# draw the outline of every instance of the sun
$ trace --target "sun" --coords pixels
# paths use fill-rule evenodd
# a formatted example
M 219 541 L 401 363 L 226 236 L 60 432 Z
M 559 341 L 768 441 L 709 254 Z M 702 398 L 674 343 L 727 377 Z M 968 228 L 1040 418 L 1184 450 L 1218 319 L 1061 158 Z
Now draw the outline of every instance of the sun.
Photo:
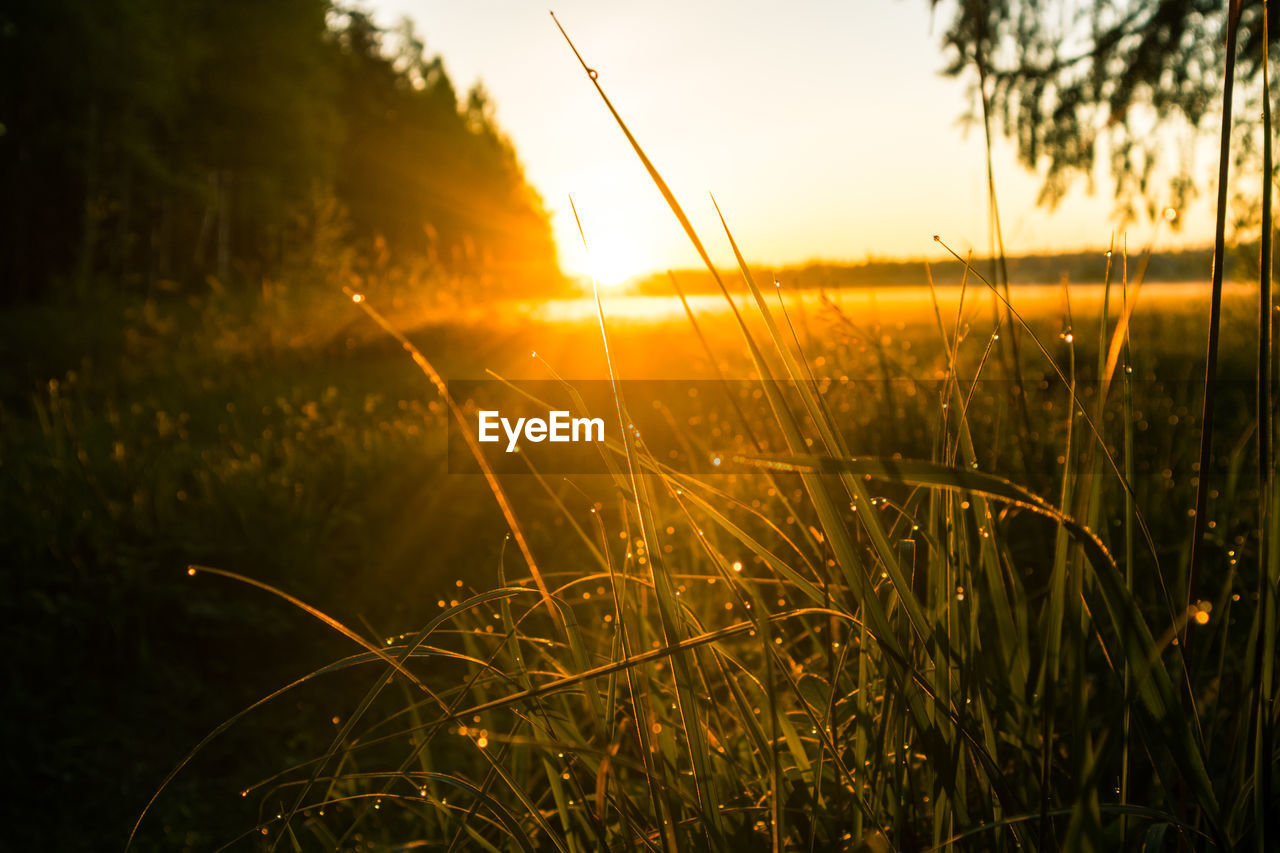
M 615 243 L 611 245 L 603 245 L 590 251 L 586 258 L 586 266 L 589 273 L 602 288 L 619 288 L 646 271 L 647 267 L 636 251 L 623 244 Z
M 594 233 L 588 232 L 588 246 L 577 255 L 575 266 L 591 277 L 603 288 L 615 289 L 623 287 L 631 280 L 650 270 L 654 264 L 647 257 L 640 243 L 628 229 L 613 223 L 606 223 L 615 227 L 598 227 Z
M 585 247 L 577 224 L 572 217 L 561 223 L 562 262 L 568 271 L 593 279 L 602 288 L 617 289 L 657 266 L 652 258 L 652 248 L 646 240 L 647 235 L 638 230 L 633 219 L 611 208 L 593 209 L 584 217 Z

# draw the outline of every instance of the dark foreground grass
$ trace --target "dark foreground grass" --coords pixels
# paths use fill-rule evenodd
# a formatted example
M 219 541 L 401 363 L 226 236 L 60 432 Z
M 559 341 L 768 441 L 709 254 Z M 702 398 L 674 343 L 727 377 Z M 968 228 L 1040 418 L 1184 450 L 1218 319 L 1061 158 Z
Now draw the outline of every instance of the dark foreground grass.
M 793 413 L 808 444 L 786 471 L 743 464 L 701 482 L 658 466 L 641 448 L 611 450 L 620 477 L 509 477 L 502 483 L 555 604 L 551 617 L 485 481 L 445 474 L 442 402 L 408 357 L 343 299 L 325 308 L 350 312 L 329 343 L 248 347 L 190 330 L 231 325 L 250 340 L 242 311 L 160 304 L 122 321 L 69 376 L 6 402 L 3 433 L 5 546 L 12 559 L 7 629 L 12 715 L 24 734 L 7 752 L 12 777 L 29 780 L 30 798 L 10 800 L 20 842 L 89 849 L 116 845 L 176 757 L 234 711 L 313 670 L 317 673 L 221 732 L 169 785 L 141 824 L 138 847 L 208 849 L 248 831 L 260 843 L 296 835 L 302 849 L 423 841 L 541 849 L 723 844 L 838 849 L 865 842 L 912 850 L 973 830 L 968 846 L 983 850 L 1013 836 L 1040 847 L 1066 838 L 1076 820 L 1105 841 L 1209 832 L 1159 725 L 1124 681 L 1126 659 L 1078 529 L 1012 484 L 1062 503 L 1064 482 L 1077 484 L 1072 512 L 1116 556 L 1171 681 L 1192 684 L 1208 776 L 1220 802 L 1242 785 L 1240 693 L 1248 689 L 1256 584 L 1256 493 L 1249 463 L 1250 387 L 1226 384 L 1207 555 L 1211 573 L 1192 671 L 1182 677 L 1167 596 L 1186 576 L 1203 322 L 1190 306 L 1134 314 L 1133 367 L 1100 404 L 1098 322 L 1078 310 L 1070 343 L 1063 308 L 1031 320 L 1059 366 L 1077 365 L 1077 392 L 1129 478 L 1156 551 L 1125 517 L 1125 492 L 1081 436 L 1088 432 L 1044 356 L 1027 356 L 1023 371 L 1034 419 L 1030 457 L 1012 440 L 1016 411 L 994 355 L 988 308 L 949 293 L 940 316 L 878 325 L 872 317 L 765 301 L 818 412 L 851 452 L 827 454 L 810 411 Z M 723 315 L 698 317 L 704 340 L 681 324 L 609 325 L 619 375 L 750 375 L 737 325 Z M 572 376 L 571 354 L 599 339 L 599 328 L 491 324 L 425 328 L 409 336 L 432 359 L 452 356 L 451 374 L 526 370 L 531 347 Z M 737 415 L 776 452 L 787 439 L 764 399 L 667 399 L 673 420 L 704 419 L 686 438 L 700 451 L 759 457 Z M 377 656 L 259 590 L 184 572 L 189 562 L 232 570 L 301 597 L 377 646 Z M 32 818 L 71 800 L 102 819 L 88 827 Z M 1226 347 L 1224 375 L 1247 376 L 1250 352 Z M 1055 648 L 1050 614 L 1076 606 Z M 1226 329 L 1239 329 L 1249 306 L 1227 301 Z M 693 764 L 685 726 L 702 732 L 702 766 Z M 783 352 L 765 336 L 767 369 L 783 372 Z M 886 467 L 896 452 L 934 466 Z M 1116 284 L 1108 340 L 1124 304 Z M 910 606 L 881 556 L 885 542 Z M 1122 558 L 1128 532 L 1137 533 L 1132 564 Z M 888 629 L 864 615 L 874 600 Z M 1226 831 L 1248 834 L 1246 811 Z M 881 551 L 863 524 L 881 526 Z M 827 496 L 822 516 L 808 488 Z M 1127 797 L 1114 792 L 1128 766 Z
M 549 602 L 514 542 L 492 560 L 495 584 L 475 580 L 489 558 L 464 553 L 448 562 L 459 580 L 432 603 L 437 614 L 406 633 L 376 634 L 354 623 L 342 631 L 360 645 L 267 703 L 287 705 L 294 690 L 322 696 L 334 719 L 304 732 L 329 744 L 243 784 L 260 817 L 245 828 L 265 844 L 378 848 L 414 840 L 459 849 L 749 848 L 754 849 L 926 849 L 934 846 L 1116 849 L 1248 844 L 1253 836 L 1249 717 L 1240 711 L 1259 649 L 1257 490 L 1248 456 L 1250 386 L 1224 384 L 1223 448 L 1206 549 L 1212 572 L 1191 609 L 1174 604 L 1186 571 L 1194 476 L 1195 361 L 1159 343 L 1197 328 L 1190 318 L 1149 318 L 1128 362 L 1123 322 L 1076 319 L 1076 331 L 1045 336 L 1044 317 L 1032 326 L 1048 344 L 1024 365 L 1025 393 L 1036 401 L 1030 459 L 1010 439 L 1018 415 L 991 355 L 996 331 L 937 314 L 931 346 L 922 329 L 888 335 L 830 310 L 814 338 L 795 337 L 782 314 L 755 363 L 772 376 L 789 369 L 803 400 L 750 425 L 775 453 L 748 445 L 728 403 L 665 401 L 678 414 L 724 423 L 722 440 L 689 429 L 690 443 L 741 457 L 728 474 L 698 480 L 666 467 L 638 445 L 610 447 L 616 477 L 565 479 L 510 478 L 513 526 L 498 519 L 441 531 L 431 548 L 457 539 L 480 549 L 500 544 L 504 527 L 528 538 Z M 1188 622 L 1197 634 L 1196 657 L 1185 660 L 1176 639 Z M 343 677 L 366 683 L 354 693 L 322 686 Z M 878 381 L 839 383 L 852 364 Z M 379 591 L 410 598 L 412 585 L 401 578 Z M 1113 306 L 1136 298 L 1118 282 Z M 228 730 L 253 725 L 259 707 Z

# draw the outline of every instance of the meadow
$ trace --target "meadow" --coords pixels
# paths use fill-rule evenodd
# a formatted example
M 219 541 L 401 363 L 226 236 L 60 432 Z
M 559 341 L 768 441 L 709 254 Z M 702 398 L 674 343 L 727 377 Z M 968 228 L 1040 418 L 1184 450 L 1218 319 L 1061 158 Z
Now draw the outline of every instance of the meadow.
M 137 310 L 101 305 L 99 334 L 58 341 L 56 316 L 14 317 L 4 340 L 31 375 L 10 377 L 3 422 L 6 548 L 17 568 L 5 621 L 15 657 L 15 710 L 31 726 L 12 764 L 43 797 L 75 797 L 101 818 L 101 842 L 116 842 L 182 753 L 221 723 L 283 685 L 299 682 L 211 739 L 164 789 L 139 827 L 137 847 L 204 849 L 248 838 L 297 846 L 378 849 L 420 840 L 467 849 L 719 848 L 886 849 L 1048 847 L 1059 841 L 1151 849 L 1249 825 L 1248 809 L 1210 811 L 1200 796 L 1238 803 L 1252 781 L 1239 757 L 1238 698 L 1258 649 L 1252 384 L 1225 382 L 1205 592 L 1183 607 L 1193 491 L 1204 289 L 1110 286 L 1104 324 L 1100 286 L 1030 293 L 1017 372 L 999 347 L 1012 336 L 984 284 L 967 289 L 917 290 L 915 311 L 893 304 L 894 293 L 785 293 L 765 303 L 779 336 L 763 365 L 808 391 L 787 403 L 804 448 L 773 468 L 737 461 L 715 476 L 692 478 L 631 447 L 611 446 L 605 476 L 515 475 L 500 484 L 510 520 L 482 476 L 448 474 L 444 438 L 448 407 L 406 351 L 339 291 L 306 306 L 170 298 Z M 725 380 L 726 394 L 628 403 L 663 405 L 696 452 L 750 458 L 788 445 L 784 422 L 751 387 L 752 361 L 732 313 L 695 300 L 694 325 L 672 296 L 661 313 L 623 298 L 603 301 L 615 376 Z M 411 307 L 387 296 L 388 319 L 446 376 L 598 380 L 610 376 L 591 299 L 545 314 Z M 1247 340 L 1251 300 L 1243 287 L 1227 294 L 1227 340 Z M 1223 349 L 1222 376 L 1248 380 L 1252 351 L 1240 344 Z M 35 838 L 94 847 L 82 827 L 31 826 Z M 1129 337 L 1105 397 L 1097 376 L 1120 329 Z M 1132 502 L 1098 449 L 1091 422 L 1132 485 Z M 759 311 L 744 320 L 753 341 L 771 340 Z M 295 596 L 351 633 L 336 631 L 282 596 Z M 1194 629 L 1193 660 L 1184 661 L 1176 637 Z M 1138 300 L 1131 323 L 1119 324 L 1128 298 Z M 187 565 L 236 572 L 243 584 Z M 48 374 L 35 395 L 20 386 Z
M 724 224 L 738 269 L 714 270 L 702 239 L 581 56 L 574 54 L 708 269 L 687 299 L 676 275 L 668 293 L 517 302 L 513 284 L 360 274 L 333 231 L 333 264 L 308 257 L 252 289 L 223 287 L 229 255 L 198 291 L 149 278 L 144 297 L 97 285 L 86 262 L 76 298 L 17 304 L 0 319 L 0 345 L 11 368 L 0 389 L 0 544 L 10 564 L 2 606 L 7 715 L 20 731 L 5 751 L 7 843 L 21 849 L 663 850 L 1270 850 L 1276 836 L 1276 645 L 1280 558 L 1273 432 L 1270 184 L 1262 191 L 1258 279 L 1223 283 L 1235 19 L 1230 19 L 1216 241 L 1209 286 L 1146 282 L 1147 256 L 1118 249 L 1077 256 L 1061 286 L 1010 286 L 1003 258 L 975 265 L 953 251 L 946 286 L 899 264 L 892 289 L 798 290 L 751 267 Z M 478 405 L 445 380 L 511 381 L 550 380 L 580 416 L 601 416 L 617 428 L 589 473 L 538 470 L 457 472 L 447 431 L 472 429 Z M 368 17 L 349 12 L 338 54 L 372 61 L 407 106 L 431 93 L 382 52 Z M 495 171 L 512 161 L 476 94 L 462 114 L 450 88 L 441 102 L 463 138 L 487 144 Z M 647 395 L 635 389 L 658 378 L 697 382 L 698 394 Z M 666 423 L 678 446 L 660 454 L 646 423 Z M 606 383 L 607 400 L 590 408 L 574 383 Z M 231 220 L 217 189 L 202 221 Z M 1271 173 L 1269 115 L 1264 113 L 1264 173 Z M 711 460 L 714 471 L 694 473 L 680 459 Z M 418 43 L 409 69 L 432 71 Z

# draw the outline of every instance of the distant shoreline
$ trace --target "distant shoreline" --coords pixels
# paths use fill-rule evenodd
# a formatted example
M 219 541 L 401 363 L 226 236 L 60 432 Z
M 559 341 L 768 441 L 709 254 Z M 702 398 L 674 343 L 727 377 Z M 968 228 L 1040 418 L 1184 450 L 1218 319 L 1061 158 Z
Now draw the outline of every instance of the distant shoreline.
M 751 266 L 758 284 L 768 284 L 770 275 L 789 289 L 809 289 L 884 288 L 928 285 L 930 274 L 936 286 L 959 285 L 964 278 L 965 264 L 954 260 L 931 262 L 921 258 L 906 260 L 873 260 L 857 263 L 817 261 L 781 267 Z M 1107 261 L 1105 250 L 1051 254 L 1031 254 L 1006 258 L 1010 286 L 1103 282 L 1106 276 Z M 1151 256 L 1145 274 L 1146 280 L 1168 283 L 1201 283 L 1209 281 L 1212 262 L 1212 248 L 1201 248 L 1158 253 Z M 673 270 L 680 287 L 689 294 L 716 291 L 717 286 L 706 269 Z M 623 290 L 636 294 L 670 294 L 672 287 L 669 275 L 665 272 L 637 276 Z M 1249 276 L 1249 263 L 1236 251 L 1225 257 L 1225 272 L 1228 281 Z M 971 264 L 970 281 L 977 284 L 974 273 L 990 278 L 992 259 L 976 257 Z M 1127 272 L 1132 281 L 1142 266 L 1143 258 L 1140 252 L 1130 253 Z M 720 269 L 721 278 L 728 283 L 740 277 L 737 269 Z M 1112 267 L 1111 280 L 1118 283 L 1122 277 L 1118 254 Z

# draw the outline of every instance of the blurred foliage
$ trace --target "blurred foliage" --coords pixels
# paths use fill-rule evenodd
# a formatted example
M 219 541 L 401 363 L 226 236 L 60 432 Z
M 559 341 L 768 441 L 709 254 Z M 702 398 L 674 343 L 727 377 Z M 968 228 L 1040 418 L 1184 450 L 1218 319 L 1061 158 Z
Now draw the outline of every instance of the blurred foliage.
M 947 73 L 955 75 L 974 73 L 991 115 L 1014 141 L 1020 158 L 1028 168 L 1044 171 L 1041 201 L 1053 203 L 1062 198 L 1074 180 L 1082 178 L 1091 183 L 1097 156 L 1106 155 L 1122 215 L 1133 219 L 1142 209 L 1152 219 L 1168 206 L 1180 211 L 1195 193 L 1191 148 L 1199 131 L 1212 130 L 1206 122 L 1221 106 L 1227 9 L 1238 4 L 1214 0 L 1084 0 L 1062 4 L 1027 0 L 960 0 L 944 32 L 943 44 L 951 58 Z M 1238 74 L 1246 84 L 1261 79 L 1263 0 L 1241 2 Z M 1273 40 L 1280 36 L 1277 5 L 1271 3 L 1269 31 Z M 1245 102 L 1260 96 L 1252 89 L 1246 89 Z M 1259 114 L 1255 108 L 1242 111 L 1242 116 Z
M 8 237 L 0 251 L 1 301 L 45 296 L 61 281 L 80 294 L 113 286 L 137 294 L 175 285 L 189 290 L 214 275 L 223 285 L 277 274 L 289 254 L 327 227 L 351 246 L 353 263 L 394 255 L 442 271 L 512 287 L 550 287 L 559 279 L 548 221 L 479 87 L 461 105 L 444 68 L 406 24 L 388 33 L 361 12 L 335 8 L 326 0 L 287 0 L 265 4 L 241 0 L 15 0 L 0 5 L 0 226 Z

